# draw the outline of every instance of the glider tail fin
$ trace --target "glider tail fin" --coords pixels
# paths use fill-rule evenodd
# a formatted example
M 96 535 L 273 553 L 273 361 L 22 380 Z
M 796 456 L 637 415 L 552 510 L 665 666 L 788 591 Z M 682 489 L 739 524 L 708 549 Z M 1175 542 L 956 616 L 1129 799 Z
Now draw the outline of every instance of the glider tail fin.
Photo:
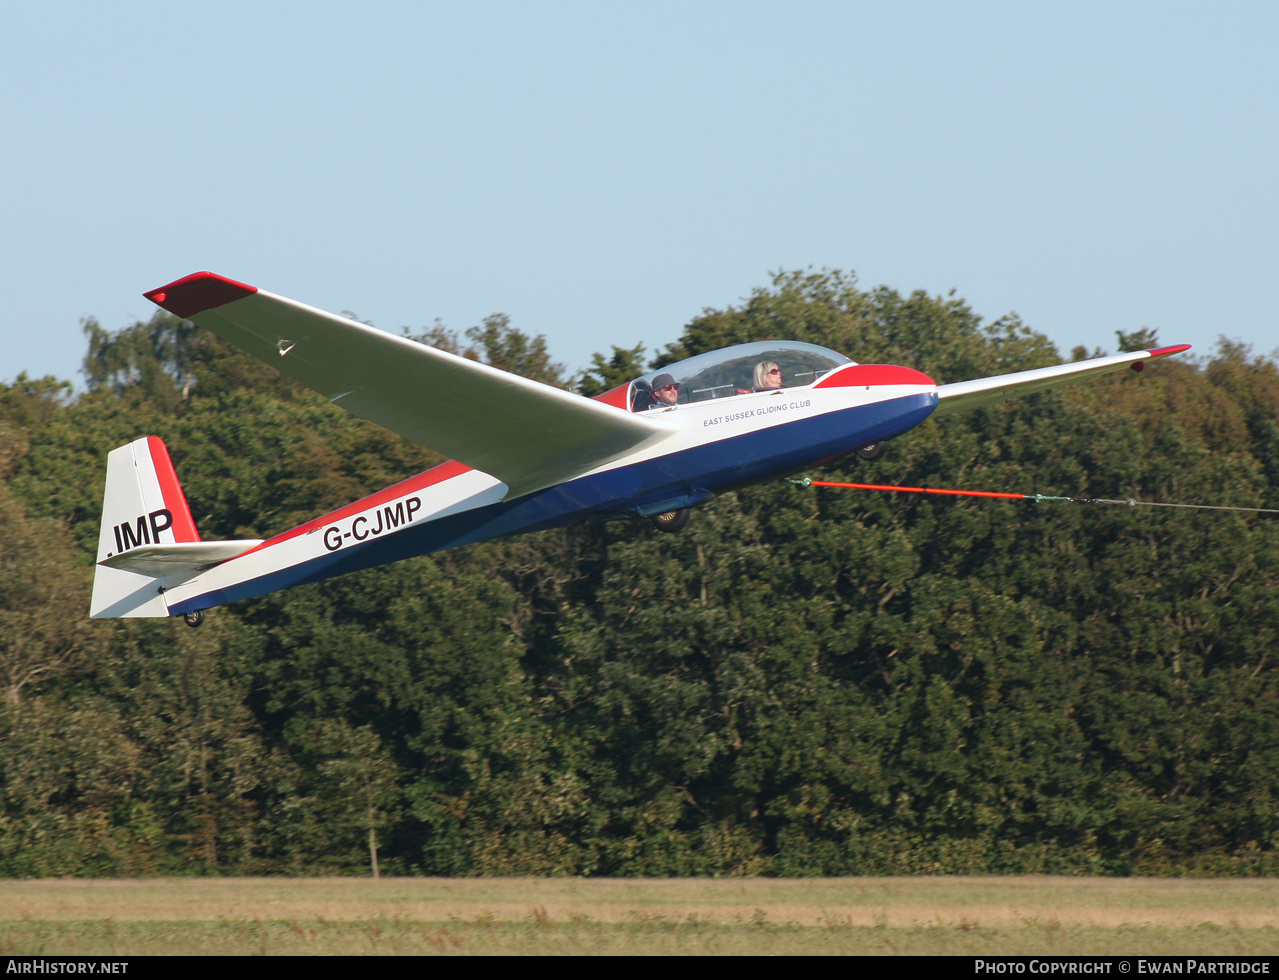
M 136 617 L 162 617 L 170 615 L 162 591 L 155 582 L 162 576 L 118 566 L 120 556 L 139 547 L 199 542 L 199 536 L 164 442 L 148 435 L 108 454 L 107 474 L 90 616 L 94 618 Z

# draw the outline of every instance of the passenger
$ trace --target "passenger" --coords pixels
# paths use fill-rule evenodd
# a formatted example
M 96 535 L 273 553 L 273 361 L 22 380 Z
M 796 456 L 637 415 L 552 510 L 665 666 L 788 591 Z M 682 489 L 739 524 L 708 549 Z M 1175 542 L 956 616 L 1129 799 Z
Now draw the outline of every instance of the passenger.
M 781 370 L 776 362 L 764 361 L 756 366 L 754 378 L 754 391 L 761 391 L 781 389 L 783 383 Z
M 656 375 L 652 382 L 652 389 L 651 402 L 645 409 L 658 409 L 676 406 L 679 401 L 679 385 L 671 375 L 667 373 Z

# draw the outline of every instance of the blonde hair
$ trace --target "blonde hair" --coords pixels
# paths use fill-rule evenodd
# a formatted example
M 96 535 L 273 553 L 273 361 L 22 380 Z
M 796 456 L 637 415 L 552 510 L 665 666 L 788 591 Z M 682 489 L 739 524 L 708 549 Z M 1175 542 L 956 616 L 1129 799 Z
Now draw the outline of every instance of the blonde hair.
M 766 382 L 769 374 L 773 369 L 778 369 L 779 365 L 775 362 L 769 361 L 759 362 L 755 370 L 754 386 L 755 390 L 765 389 L 769 387 Z

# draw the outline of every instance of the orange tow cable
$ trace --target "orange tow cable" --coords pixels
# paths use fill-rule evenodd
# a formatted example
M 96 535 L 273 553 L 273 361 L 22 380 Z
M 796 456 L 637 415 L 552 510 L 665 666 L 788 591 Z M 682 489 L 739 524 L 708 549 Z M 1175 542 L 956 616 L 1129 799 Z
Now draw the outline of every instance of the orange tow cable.
M 899 486 L 848 483 L 813 480 L 803 481 L 803 485 L 885 491 L 922 493 L 943 495 L 966 496 L 1012 499 L 1032 499 L 1023 494 L 995 492 Z
M 805 478 L 788 481 L 803 486 L 861 489 L 865 490 L 992 498 L 1019 500 L 1044 501 L 1121 505 L 1132 507 L 1142 506 L 1205 510 L 1230 511 L 1269 514 L 1279 514 L 1279 509 L 1198 504 L 1165 503 L 1123 499 L 1054 496 L 1030 494 L 887 485 L 864 484 L 814 480 Z

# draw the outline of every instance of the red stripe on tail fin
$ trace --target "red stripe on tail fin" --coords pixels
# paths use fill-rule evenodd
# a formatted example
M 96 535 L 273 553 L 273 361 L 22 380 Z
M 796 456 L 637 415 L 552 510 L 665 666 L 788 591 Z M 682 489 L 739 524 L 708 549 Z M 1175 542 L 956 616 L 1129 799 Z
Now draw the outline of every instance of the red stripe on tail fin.
M 166 447 L 162 440 L 154 436 L 148 436 L 147 440 L 150 456 L 166 507 L 172 515 L 172 529 L 176 542 L 195 542 L 200 540 L 198 532 Z

